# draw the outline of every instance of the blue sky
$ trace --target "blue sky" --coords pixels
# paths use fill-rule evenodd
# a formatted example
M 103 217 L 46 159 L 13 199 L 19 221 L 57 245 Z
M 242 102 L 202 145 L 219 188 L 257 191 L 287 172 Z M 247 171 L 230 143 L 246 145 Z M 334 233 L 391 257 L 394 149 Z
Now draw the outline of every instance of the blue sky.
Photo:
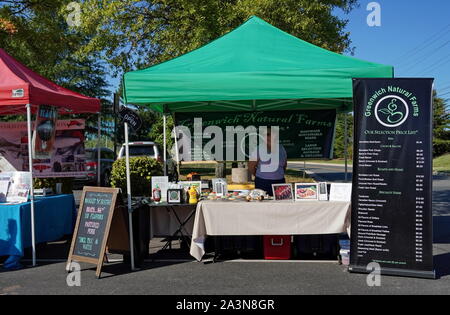
M 352 45 L 355 49 L 354 57 L 371 61 L 395 66 L 395 77 L 435 77 L 435 87 L 440 95 L 444 98 L 450 98 L 450 0 L 377 0 L 381 7 L 381 27 L 369 27 L 367 23 L 367 17 L 370 13 L 367 9 L 367 5 L 373 0 L 360 0 L 360 6 L 347 15 L 339 11 L 334 13 L 350 20 L 346 30 L 351 34 Z M 112 91 L 118 86 L 119 78 L 111 79 Z
M 367 17 L 370 12 L 366 9 L 371 0 L 360 0 L 360 6 L 345 17 L 350 20 L 347 29 L 351 34 L 352 45 L 355 49 L 354 57 L 374 62 L 392 65 L 395 67 L 395 77 L 435 77 L 435 87 L 440 95 L 444 98 L 450 98 L 450 0 L 377 0 L 381 7 L 381 27 L 368 27 L 367 22 Z M 337 12 L 339 16 L 344 16 L 342 12 Z

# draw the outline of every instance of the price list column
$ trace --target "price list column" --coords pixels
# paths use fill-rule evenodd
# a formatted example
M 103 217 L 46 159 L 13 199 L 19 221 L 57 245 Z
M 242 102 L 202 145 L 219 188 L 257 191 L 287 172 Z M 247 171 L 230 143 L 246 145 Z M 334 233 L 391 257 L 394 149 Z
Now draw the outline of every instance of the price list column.
M 424 263 L 424 223 L 425 219 L 424 215 L 425 199 L 424 193 L 425 183 L 425 167 L 426 158 L 424 152 L 423 141 L 416 141 L 416 179 L 415 188 L 416 192 L 415 205 L 416 218 L 415 223 L 415 263 Z
M 365 272 L 368 265 L 373 262 L 379 263 L 383 274 L 387 274 L 431 278 L 436 277 L 433 268 L 432 195 L 432 79 L 354 79 L 355 105 L 355 149 L 352 206 L 351 264 L 349 271 Z

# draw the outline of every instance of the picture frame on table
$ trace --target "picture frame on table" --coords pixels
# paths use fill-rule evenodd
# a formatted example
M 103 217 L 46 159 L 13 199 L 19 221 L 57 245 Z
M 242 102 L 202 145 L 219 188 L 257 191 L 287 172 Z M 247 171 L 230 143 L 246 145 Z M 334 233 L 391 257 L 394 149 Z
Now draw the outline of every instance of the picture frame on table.
M 296 183 L 295 186 L 295 201 L 318 201 L 319 199 L 319 184 L 315 183 Z
M 167 203 L 172 204 L 179 204 L 183 203 L 183 196 L 184 190 L 182 189 L 168 189 L 167 192 Z
M 352 184 L 350 183 L 333 183 L 331 184 L 330 193 L 330 201 L 341 202 L 351 202 L 352 194 Z
M 273 195 L 276 201 L 294 200 L 293 190 L 292 188 L 292 184 L 273 184 L 272 187 Z

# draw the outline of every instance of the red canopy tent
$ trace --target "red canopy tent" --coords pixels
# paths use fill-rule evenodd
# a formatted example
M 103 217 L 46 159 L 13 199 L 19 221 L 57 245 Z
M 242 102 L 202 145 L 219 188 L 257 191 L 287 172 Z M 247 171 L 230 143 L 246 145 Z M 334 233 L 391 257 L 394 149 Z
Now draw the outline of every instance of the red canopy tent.
M 16 60 L 0 48 L 0 115 L 27 114 L 28 132 L 28 147 L 32 148 L 31 112 L 36 112 L 39 105 L 47 105 L 57 107 L 60 114 L 100 113 L 101 105 L 100 100 L 95 98 L 90 98 L 62 87 L 37 74 Z M 31 203 L 31 217 L 33 265 L 36 266 L 36 255 L 34 211 L 34 200 L 33 183 L 31 183 L 30 195 Z M 33 178 L 33 167 L 32 150 L 29 150 L 29 160 L 31 179 Z M 100 154 L 98 154 L 98 170 L 100 170 Z M 98 131 L 100 140 L 100 115 L 99 118 L 99 127 Z M 100 171 L 98 171 L 98 176 L 100 179 Z
M 60 115 L 61 114 L 100 113 L 101 104 L 99 99 L 87 97 L 64 88 L 37 74 L 16 60 L 0 48 L 0 115 L 6 115 L 22 113 L 26 112 L 25 105 L 30 104 L 35 112 L 37 106 L 42 105 L 51 105 L 59 108 Z

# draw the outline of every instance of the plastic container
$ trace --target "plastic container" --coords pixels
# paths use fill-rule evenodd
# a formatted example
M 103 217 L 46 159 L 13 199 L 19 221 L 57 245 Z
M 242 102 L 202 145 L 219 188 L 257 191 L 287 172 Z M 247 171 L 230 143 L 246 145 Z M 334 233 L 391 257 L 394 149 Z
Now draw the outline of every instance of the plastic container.
M 343 265 L 345 266 L 349 266 L 350 264 L 350 250 L 342 249 L 340 252 L 341 260 Z
M 266 260 L 287 260 L 291 259 L 291 236 L 264 236 L 264 256 Z

